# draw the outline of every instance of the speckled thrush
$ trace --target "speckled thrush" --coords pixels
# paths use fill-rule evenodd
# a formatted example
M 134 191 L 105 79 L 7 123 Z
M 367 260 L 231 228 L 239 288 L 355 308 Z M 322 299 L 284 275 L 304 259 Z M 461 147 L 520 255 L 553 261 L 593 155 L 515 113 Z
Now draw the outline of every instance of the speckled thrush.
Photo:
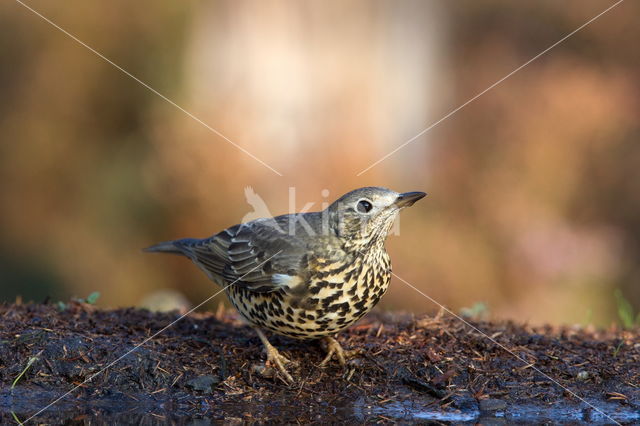
M 290 383 L 294 380 L 285 367 L 288 360 L 271 345 L 261 329 L 298 339 L 324 339 L 328 353 L 321 365 L 325 365 L 335 355 L 341 364 L 345 363 L 344 351 L 332 336 L 357 321 L 374 307 L 387 290 L 391 276 L 391 262 L 383 244 L 399 211 L 426 196 L 423 192 L 398 193 L 381 187 L 364 187 L 345 194 L 323 211 L 288 215 L 256 220 L 233 226 L 205 239 L 182 239 L 160 243 L 144 250 L 151 252 L 167 252 L 186 256 L 205 272 L 209 278 L 224 288 L 231 302 L 239 312 L 256 330 L 266 349 L 268 359 Z

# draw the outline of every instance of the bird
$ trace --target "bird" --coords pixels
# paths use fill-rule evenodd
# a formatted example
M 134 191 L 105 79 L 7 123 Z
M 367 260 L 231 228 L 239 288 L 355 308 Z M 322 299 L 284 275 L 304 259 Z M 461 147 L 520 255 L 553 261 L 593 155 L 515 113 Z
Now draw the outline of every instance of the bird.
M 161 252 L 181 255 L 188 258 L 225 291 L 229 300 L 246 322 L 255 329 L 265 348 L 268 362 L 275 367 L 289 384 L 295 381 L 285 366 L 291 362 L 270 343 L 263 330 L 300 340 L 322 339 L 328 353 L 319 366 L 323 367 L 335 357 L 342 366 L 346 364 L 345 352 L 334 336 L 360 319 L 376 305 L 388 289 L 392 271 L 390 258 L 383 244 L 399 212 L 424 197 L 425 192 L 411 192 L 399 193 L 383 187 L 363 187 L 344 194 L 322 211 L 289 214 L 268 218 L 261 218 L 232 226 L 208 238 L 186 238 L 162 242 L 144 249 L 148 252 Z

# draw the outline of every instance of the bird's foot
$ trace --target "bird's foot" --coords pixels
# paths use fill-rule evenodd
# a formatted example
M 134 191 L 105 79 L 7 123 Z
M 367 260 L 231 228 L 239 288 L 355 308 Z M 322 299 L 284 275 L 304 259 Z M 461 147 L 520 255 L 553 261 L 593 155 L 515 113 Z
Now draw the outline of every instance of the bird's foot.
M 294 382 L 293 378 L 284 366 L 292 362 L 280 353 L 275 347 L 271 346 L 266 348 L 267 354 L 267 362 L 273 365 L 275 365 L 279 372 L 283 375 L 286 380 L 290 384 Z
M 291 363 L 293 363 L 283 355 L 269 342 L 264 334 L 260 330 L 256 329 L 257 332 L 264 345 L 267 356 L 267 364 L 274 365 L 284 378 L 286 382 L 290 384 L 294 383 L 294 379 L 284 366 Z M 274 377 L 273 369 L 268 366 L 261 366 L 255 369 L 264 376 L 269 377 Z
M 352 356 L 352 352 L 344 350 L 336 339 L 330 336 L 325 336 L 322 340 L 324 344 L 327 354 L 323 361 L 320 363 L 320 367 L 325 367 L 335 354 L 335 356 L 341 366 L 346 366 L 346 360 Z

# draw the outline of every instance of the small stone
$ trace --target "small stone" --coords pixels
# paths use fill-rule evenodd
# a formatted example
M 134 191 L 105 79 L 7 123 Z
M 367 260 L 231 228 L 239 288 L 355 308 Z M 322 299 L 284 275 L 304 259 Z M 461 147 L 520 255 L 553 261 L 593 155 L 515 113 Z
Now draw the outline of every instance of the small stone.
M 480 401 L 479 406 L 481 411 L 490 412 L 505 410 L 508 407 L 505 401 L 497 399 L 485 399 Z
M 364 366 L 364 360 L 361 358 L 352 358 L 347 361 L 347 365 L 351 366 L 349 367 L 360 368 Z
M 267 378 L 271 378 L 275 377 L 276 373 L 274 369 L 265 365 L 266 364 L 253 364 L 251 367 L 251 371 L 263 377 Z
M 583 370 L 583 371 L 578 372 L 577 377 L 578 380 L 587 380 L 590 378 L 590 374 L 586 371 Z
M 220 383 L 220 378 L 209 375 L 201 376 L 190 380 L 186 383 L 187 387 L 191 388 L 196 391 L 202 392 L 206 394 L 212 393 L 214 386 Z

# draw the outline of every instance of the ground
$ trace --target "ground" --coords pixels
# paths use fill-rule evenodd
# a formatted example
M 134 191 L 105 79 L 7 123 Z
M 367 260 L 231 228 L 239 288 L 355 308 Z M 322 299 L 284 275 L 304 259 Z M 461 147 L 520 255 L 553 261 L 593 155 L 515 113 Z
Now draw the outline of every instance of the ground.
M 110 423 L 184 423 L 198 419 L 198 425 L 210 422 L 353 422 L 368 423 L 403 421 L 469 422 L 558 421 L 613 423 L 640 423 L 640 331 L 600 330 L 572 327 L 533 327 L 506 322 L 470 321 L 470 326 L 446 314 L 433 316 L 373 313 L 337 337 L 344 348 L 356 352 L 345 368 L 335 362 L 323 369 L 317 367 L 325 355 L 320 344 L 271 336 L 271 342 L 296 364 L 289 367 L 297 383 L 289 385 L 268 369 L 259 369 L 266 358 L 259 338 L 230 311 L 192 314 L 179 321 L 180 313 L 157 313 L 136 309 L 102 310 L 85 303 L 74 302 L 62 307 L 46 304 L 0 305 L 0 423 L 32 422 L 58 424 L 71 421 L 88 424 L 92 418 L 108 419 Z M 60 397 L 59 401 L 30 420 L 33 415 Z M 152 336 L 147 342 L 133 351 L 134 347 Z

